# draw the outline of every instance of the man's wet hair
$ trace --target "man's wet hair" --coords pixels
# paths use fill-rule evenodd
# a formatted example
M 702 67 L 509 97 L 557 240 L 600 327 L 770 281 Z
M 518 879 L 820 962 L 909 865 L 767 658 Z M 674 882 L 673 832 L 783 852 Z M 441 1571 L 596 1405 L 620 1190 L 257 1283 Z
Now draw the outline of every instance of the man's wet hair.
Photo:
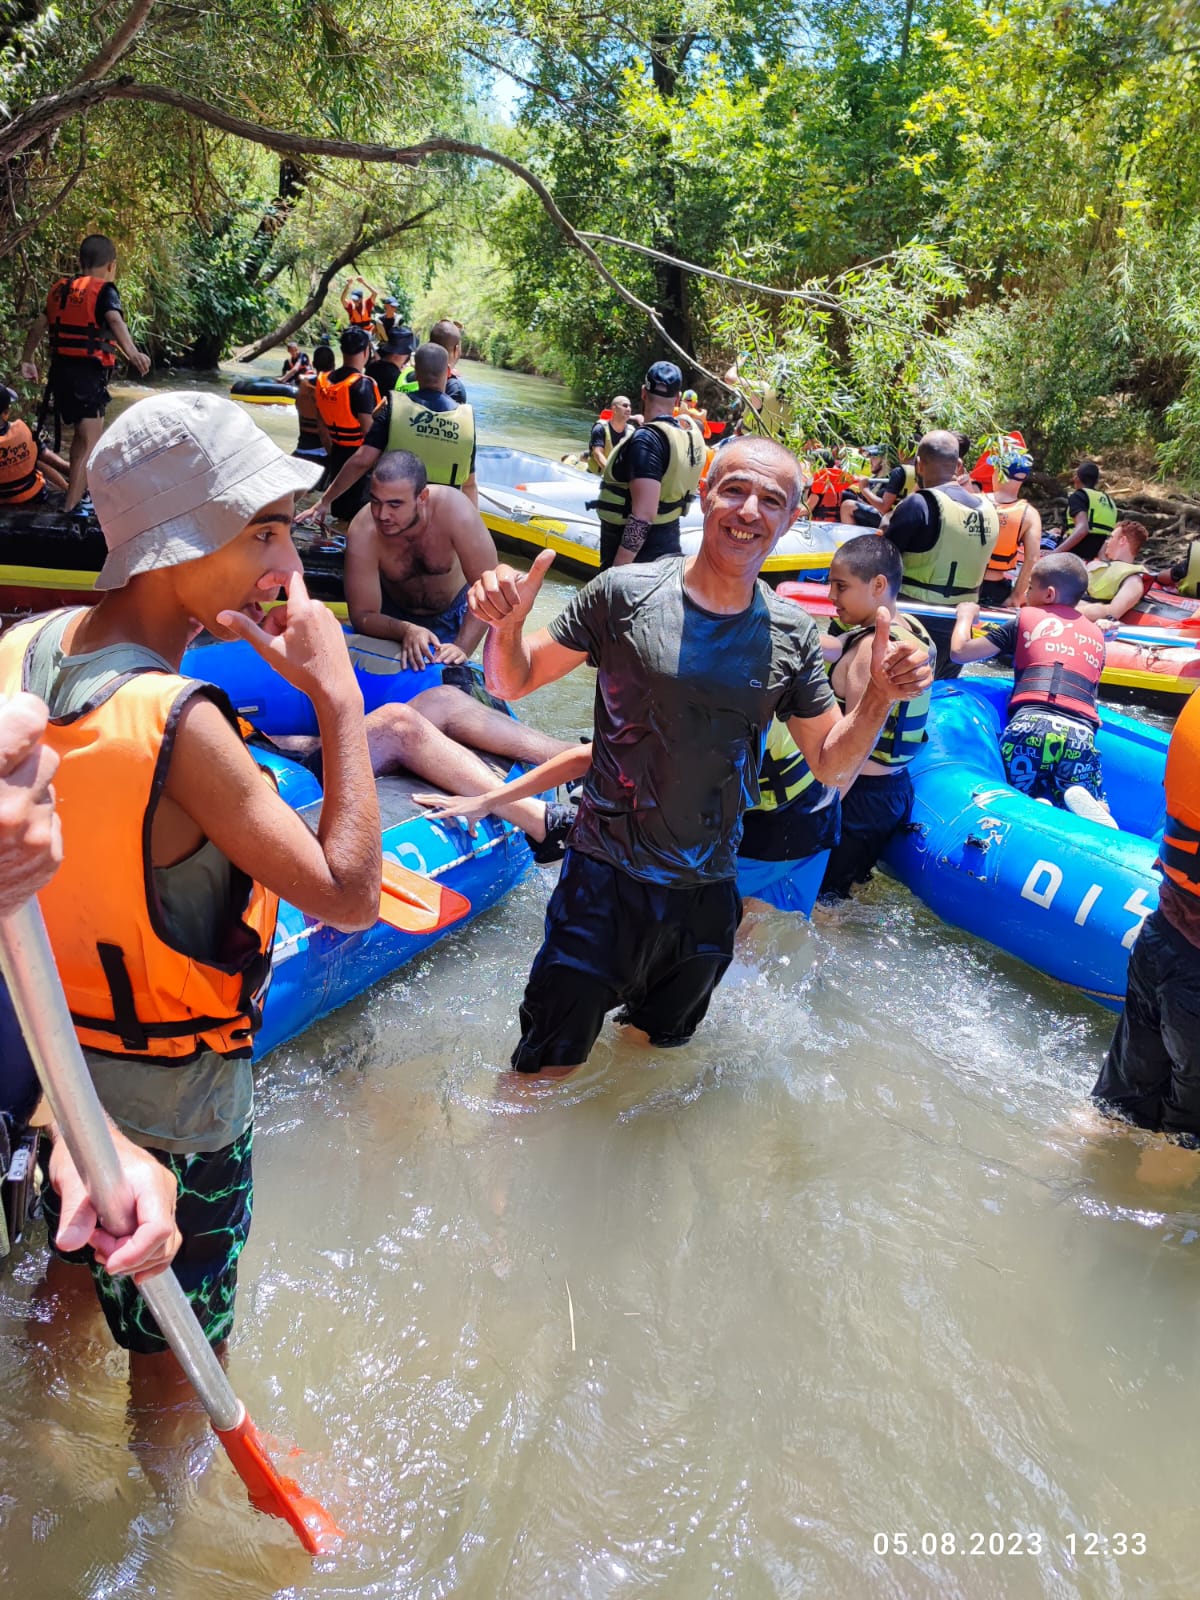
M 455 322 L 449 319 L 443 319 L 435 324 L 430 331 L 428 342 L 443 348 L 448 354 L 461 344 L 462 338 L 462 331 Z
M 1072 552 L 1054 552 L 1039 559 L 1033 567 L 1031 579 L 1043 587 L 1054 587 L 1057 604 L 1072 606 L 1086 593 L 1089 579 L 1088 569 L 1083 560 Z
M 738 437 L 730 444 L 716 452 L 708 476 L 708 486 L 710 493 L 729 469 L 740 459 L 751 453 L 766 461 L 777 465 L 782 473 L 786 475 L 790 510 L 794 511 L 799 504 L 803 489 L 803 482 L 799 465 L 794 455 L 781 444 L 759 436 L 750 435 Z
M 1139 554 L 1149 538 L 1149 531 L 1145 525 L 1136 519 L 1122 519 L 1114 526 L 1111 536 L 1123 535 L 1131 544 L 1136 554 Z
M 874 533 L 852 537 L 839 546 L 832 561 L 841 566 L 854 578 L 868 583 L 878 576 L 885 577 L 889 594 L 893 599 L 898 594 L 903 576 L 903 565 L 899 549 L 887 538 Z
M 337 362 L 335 353 L 330 345 L 322 343 L 314 347 L 312 358 L 312 364 L 315 371 L 319 372 L 330 372 L 335 369 Z
M 441 384 L 449 373 L 449 358 L 447 352 L 443 346 L 433 342 L 428 342 L 418 348 L 413 357 L 413 367 L 418 387 L 423 388 L 435 387 Z
M 961 443 L 958 434 L 945 430 L 932 430 L 923 436 L 917 445 L 917 458 L 932 461 L 952 472 L 961 456 Z
M 1100 470 L 1098 464 L 1091 460 L 1086 460 L 1077 465 L 1076 474 L 1081 485 L 1086 488 L 1095 489 L 1098 485 L 1100 477 Z
M 79 261 L 84 274 L 106 267 L 117 259 L 117 249 L 112 240 L 100 234 L 93 234 L 84 238 L 79 248 Z
M 382 483 L 408 482 L 412 487 L 414 497 L 422 493 L 428 484 L 427 470 L 423 462 L 412 452 L 402 449 L 384 452 L 378 459 L 372 473 L 372 478 Z

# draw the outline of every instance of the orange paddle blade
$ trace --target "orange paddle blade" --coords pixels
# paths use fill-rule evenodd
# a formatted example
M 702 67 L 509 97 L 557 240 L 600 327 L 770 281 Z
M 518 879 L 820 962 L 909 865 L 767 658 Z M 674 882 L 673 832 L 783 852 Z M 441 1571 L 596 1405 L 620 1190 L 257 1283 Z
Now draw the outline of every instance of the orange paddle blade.
M 473 908 L 466 897 L 430 878 L 390 860 L 384 859 L 379 920 L 402 932 L 425 934 L 448 927 L 468 916 Z
M 248 1415 L 243 1414 L 241 1422 L 230 1430 L 215 1430 L 231 1461 L 247 1488 L 251 1502 L 260 1511 L 281 1517 L 289 1523 L 308 1552 L 313 1555 L 329 1554 L 343 1534 L 326 1509 L 317 1501 L 304 1493 L 294 1480 L 280 1475 L 271 1461 L 262 1440 Z

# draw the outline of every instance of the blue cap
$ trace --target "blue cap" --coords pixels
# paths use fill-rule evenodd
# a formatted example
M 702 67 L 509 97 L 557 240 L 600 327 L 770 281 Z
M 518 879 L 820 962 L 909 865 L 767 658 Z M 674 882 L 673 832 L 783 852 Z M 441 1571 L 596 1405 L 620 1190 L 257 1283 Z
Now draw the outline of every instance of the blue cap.
M 648 393 L 666 397 L 672 397 L 681 394 L 683 386 L 682 372 L 676 364 L 666 361 L 659 361 L 652 364 L 645 374 L 644 387 Z

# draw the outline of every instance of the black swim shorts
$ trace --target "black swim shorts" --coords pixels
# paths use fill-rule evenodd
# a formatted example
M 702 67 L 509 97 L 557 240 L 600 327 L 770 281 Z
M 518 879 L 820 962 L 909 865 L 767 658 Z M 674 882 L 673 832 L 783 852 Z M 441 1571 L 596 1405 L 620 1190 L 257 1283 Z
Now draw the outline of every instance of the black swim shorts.
M 147 1152 L 174 1173 L 179 1185 L 175 1220 L 184 1241 L 172 1265 L 211 1345 L 227 1339 L 233 1325 L 238 1263 L 249 1234 L 252 1210 L 251 1128 L 232 1144 L 215 1152 L 180 1155 L 151 1149 Z M 141 1295 L 130 1278 L 113 1279 L 96 1263 L 90 1248 L 64 1255 L 65 1260 L 90 1266 L 101 1307 L 116 1343 L 133 1353 L 158 1354 L 169 1348 Z M 52 1244 L 62 1210 L 57 1194 L 47 1185 L 42 1199 Z
M 848 897 L 853 886 L 868 881 L 884 849 L 894 833 L 908 821 L 913 804 L 913 789 L 907 766 L 886 775 L 859 777 L 843 797 L 840 839 L 831 852 L 821 885 L 820 896 L 822 900 L 836 900 Z
M 623 1005 L 621 1020 L 644 1030 L 659 1049 L 686 1044 L 706 1014 L 713 992 L 730 963 L 742 906 L 734 879 L 676 889 L 644 882 L 602 861 L 568 849 L 557 886 L 547 908 L 544 942 L 533 964 L 520 1010 L 522 1037 L 510 1064 L 521 1072 L 580 1065 L 586 1060 L 609 1012 Z
M 110 400 L 107 384 L 109 371 L 96 360 L 58 361 L 51 368 L 50 385 L 55 407 L 61 423 L 72 427 L 86 419 L 103 417 Z

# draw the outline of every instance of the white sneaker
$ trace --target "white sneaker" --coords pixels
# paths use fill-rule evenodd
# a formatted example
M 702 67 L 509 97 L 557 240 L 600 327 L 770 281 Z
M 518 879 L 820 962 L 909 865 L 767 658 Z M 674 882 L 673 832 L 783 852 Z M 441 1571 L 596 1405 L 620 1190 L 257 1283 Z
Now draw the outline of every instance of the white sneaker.
M 1066 788 L 1063 794 L 1063 804 L 1066 809 L 1076 815 L 1093 821 L 1102 826 L 1118 830 L 1119 825 L 1106 805 L 1099 801 L 1082 785 L 1073 785 Z

